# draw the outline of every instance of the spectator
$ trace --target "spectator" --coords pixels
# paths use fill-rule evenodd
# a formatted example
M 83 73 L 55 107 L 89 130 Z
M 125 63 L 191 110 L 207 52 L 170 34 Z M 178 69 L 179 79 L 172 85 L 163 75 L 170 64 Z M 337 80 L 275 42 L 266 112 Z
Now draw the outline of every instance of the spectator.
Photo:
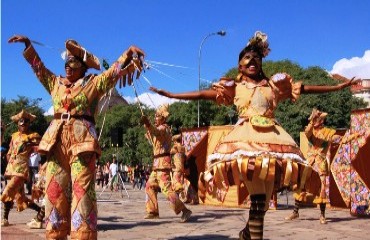
M 96 182 L 98 187 L 101 184 L 102 189 L 104 185 L 104 181 L 103 170 L 101 164 L 98 163 L 96 169 Z
M 35 177 L 36 173 L 37 175 L 39 171 L 39 164 L 41 160 L 41 156 L 40 155 L 37 151 L 37 147 L 35 147 L 31 150 L 33 150 L 29 158 L 29 178 L 26 184 L 27 192 L 27 193 L 29 196 L 32 192 L 32 187 L 35 182 L 36 182 Z
M 111 183 L 110 187 L 112 191 L 114 189 L 112 188 L 117 186 L 117 174 L 118 168 L 117 161 L 115 156 L 113 156 L 113 163 L 109 166 L 109 170 L 111 179 Z M 115 190 L 117 190 L 116 188 Z
M 105 186 L 107 186 L 109 181 L 110 167 L 110 163 L 111 162 L 107 161 L 104 166 L 104 182 Z
M 140 187 L 139 186 L 141 178 L 141 167 L 138 165 L 136 165 L 135 169 L 133 171 L 133 179 L 134 177 L 133 184 L 133 189 L 135 189 L 135 185 L 139 190 Z

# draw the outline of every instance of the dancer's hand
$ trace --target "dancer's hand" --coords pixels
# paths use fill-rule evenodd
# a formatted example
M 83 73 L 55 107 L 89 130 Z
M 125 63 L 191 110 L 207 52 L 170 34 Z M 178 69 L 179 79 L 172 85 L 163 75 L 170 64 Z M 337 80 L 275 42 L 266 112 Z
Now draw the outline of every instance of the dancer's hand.
M 150 126 L 150 122 L 148 118 L 146 117 L 148 116 L 143 115 L 142 117 L 141 115 L 140 124 L 147 126 Z
M 337 85 L 342 89 L 348 87 L 348 86 L 360 84 L 362 81 L 362 79 L 353 77 L 352 79 L 349 79 L 339 74 L 332 74 L 331 77 L 336 80 L 342 81 L 343 83 Z
M 170 93 L 164 90 L 155 88 L 156 87 L 151 87 L 148 89 L 160 95 L 168 97 L 170 96 Z
M 15 35 L 11 37 L 8 41 L 8 43 L 14 43 L 19 42 L 24 43 L 27 48 L 31 43 L 30 39 L 28 37 L 20 35 Z

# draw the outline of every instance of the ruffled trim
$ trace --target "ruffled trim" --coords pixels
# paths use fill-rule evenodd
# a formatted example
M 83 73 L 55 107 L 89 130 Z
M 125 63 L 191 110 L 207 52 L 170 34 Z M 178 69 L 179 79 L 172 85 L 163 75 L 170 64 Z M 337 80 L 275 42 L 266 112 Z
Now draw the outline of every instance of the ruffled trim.
M 298 99 L 301 94 L 301 91 L 302 81 L 297 82 L 293 82 L 293 78 L 288 74 L 284 73 L 278 73 L 274 75 L 273 75 L 270 80 L 270 84 L 274 90 L 275 94 L 277 95 L 280 100 L 289 99 L 290 99 L 294 102 Z
M 323 204 L 329 203 L 329 200 L 326 198 L 316 197 L 313 201 L 313 203 L 318 204 L 322 204 L 325 203 Z
M 212 89 L 216 91 L 217 92 L 216 99 L 216 103 L 220 105 L 222 104 L 225 105 L 229 105 L 233 104 L 234 100 L 235 92 L 235 85 L 236 87 L 234 80 L 230 78 L 221 78 L 219 82 L 212 84 Z
M 251 151 L 239 150 L 235 152 L 230 154 L 214 153 L 208 156 L 207 160 L 207 164 L 209 168 L 216 164 L 220 163 L 221 162 L 225 162 L 246 157 L 250 158 L 251 157 L 257 157 L 267 153 L 266 152 L 260 151 Z M 277 159 L 290 159 L 294 161 L 298 162 L 304 165 L 309 166 L 309 163 L 299 155 L 294 153 L 285 153 L 273 152 L 269 152 L 268 155 Z

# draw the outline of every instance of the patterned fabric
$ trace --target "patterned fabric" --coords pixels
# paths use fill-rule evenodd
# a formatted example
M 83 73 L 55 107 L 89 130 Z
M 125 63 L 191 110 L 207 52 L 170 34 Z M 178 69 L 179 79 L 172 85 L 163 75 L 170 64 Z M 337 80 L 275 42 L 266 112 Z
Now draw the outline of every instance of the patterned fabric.
M 368 143 L 370 140 L 370 109 L 364 109 L 352 112 L 351 117 L 351 125 L 350 130 L 347 131 L 343 137 L 337 152 L 331 165 L 331 170 L 333 174 L 333 178 L 345 203 L 350 209 L 351 214 L 359 216 L 370 216 L 370 183 L 368 175 L 369 169 L 369 165 L 367 156 L 369 151 Z
M 308 140 L 308 144 L 307 159 L 312 167 L 315 164 L 320 175 L 325 175 L 326 177 L 329 173 L 327 157 L 328 152 L 330 148 L 330 144 L 334 135 L 337 130 L 325 127 L 314 128 L 311 121 L 307 127 L 306 126 L 305 133 Z
M 26 197 L 24 190 L 24 187 L 25 179 L 21 177 L 15 176 L 13 176 L 8 182 L 1 196 L 1 200 L 3 203 L 6 202 L 11 202 L 16 201 L 17 211 L 22 211 L 28 207 L 28 206 L 32 201 Z
M 38 133 L 33 133 L 25 134 L 20 132 L 16 132 L 12 134 L 11 143 L 10 141 L 9 150 L 7 154 L 9 159 L 7 167 L 4 175 L 9 177 L 13 176 L 17 176 L 22 177 L 27 181 L 29 177 L 29 170 L 28 163 L 30 155 L 33 152 L 32 147 L 39 144 L 41 138 Z
M 171 150 L 171 153 L 173 161 L 173 165 L 172 172 L 173 170 L 172 177 L 172 183 L 174 191 L 178 193 L 183 191 L 184 189 L 184 163 L 186 158 L 185 153 L 185 149 L 182 145 L 182 144 L 178 142 L 174 142 L 173 146 Z
M 313 202 L 317 204 L 328 203 L 329 201 L 327 192 L 328 188 L 327 182 L 329 174 L 328 161 L 327 156 L 329 151 L 331 142 L 333 141 L 333 137 L 337 130 L 321 126 L 315 127 L 312 119 L 308 125 L 305 129 L 305 134 L 308 140 L 308 144 L 307 159 L 310 165 L 319 173 L 321 182 L 319 195 L 315 197 Z
M 159 214 L 157 195 L 158 191 L 157 191 L 159 187 L 162 193 L 166 196 L 167 200 L 169 201 L 170 207 L 175 213 L 175 214 L 179 214 L 185 207 L 185 206 L 176 193 L 173 191 L 171 183 L 170 170 L 154 170 L 150 175 L 145 189 L 146 193 L 146 209 L 147 213 Z
M 205 129 L 201 130 L 187 131 L 182 131 L 182 134 L 183 144 L 185 148 L 186 155 L 188 155 L 190 151 L 194 148 L 196 144 L 198 144 L 201 139 L 207 134 L 207 130 Z
M 47 219 L 46 238 L 65 238 L 70 231 L 71 238 L 86 239 L 97 239 L 96 224 L 97 211 L 94 179 L 96 157 L 101 154 L 94 123 L 82 118 L 73 118 L 69 120 L 55 119 L 51 122 L 42 139 L 38 151 L 49 155 L 46 177 L 46 213 Z M 84 77 L 71 84 L 65 78 L 56 75 L 46 67 L 31 44 L 24 51 L 23 55 L 31 66 L 36 76 L 52 98 L 54 113 L 75 116 L 86 116 L 92 118 L 96 115 L 99 100 L 103 95 L 116 85 L 118 80 L 126 75 L 135 71 L 135 66 L 125 67 L 128 59 L 127 52 L 124 52 L 110 68 L 98 75 L 91 74 Z M 78 215 L 82 219 L 79 225 Z M 74 217 L 71 225 L 71 215 Z
M 157 126 L 150 125 L 147 129 L 146 137 L 153 143 L 153 152 L 154 158 L 152 168 L 153 166 L 153 170 L 171 169 L 171 161 L 170 152 L 171 148 L 172 138 L 170 127 L 166 124 L 163 124 L 156 127 Z
M 45 186 L 46 190 L 46 236 L 52 238 L 62 238 L 71 232 L 71 237 L 73 236 L 79 239 L 97 239 L 97 209 L 94 177 L 95 169 L 96 153 L 90 153 L 80 154 L 76 156 L 69 154 L 72 147 L 70 138 L 74 136 L 72 131 L 67 130 L 73 128 L 72 124 L 68 125 L 64 125 L 60 137 L 61 141 L 57 141 L 53 150 L 53 155 L 49 158 L 46 173 L 46 182 Z
M 51 72 L 43 63 L 32 45 L 31 45 L 22 53 L 31 66 L 40 82 L 51 95 L 54 109 L 54 113 L 69 113 L 73 116 L 89 116 L 94 117 L 97 111 L 98 103 L 99 99 L 109 90 L 115 86 L 116 82 L 128 72 L 127 68 L 123 71 L 122 67 L 127 59 L 126 51 L 121 55 L 116 62 L 112 64 L 110 68 L 98 75 L 91 74 L 80 79 L 70 85 L 67 85 L 66 79 Z M 85 152 L 95 152 L 99 155 L 101 151 L 98 143 L 94 124 L 85 120 L 83 121 L 78 120 L 74 122 L 74 130 L 75 137 L 71 139 L 73 148 L 72 150 L 74 155 Z M 39 147 L 39 151 L 48 152 L 55 145 L 57 135 L 62 126 L 61 119 L 54 119 L 47 130 L 42 139 Z
M 32 152 L 33 152 L 32 147 L 38 144 L 41 138 L 38 133 L 29 133 L 27 134 L 19 132 L 14 132 L 12 136 L 8 151 L 7 156 L 9 160 L 4 175 L 12 178 L 8 182 L 1 196 L 1 201 L 3 202 L 16 201 L 18 211 L 22 211 L 27 208 L 32 201 L 25 196 L 24 189 L 24 183 L 28 180 L 29 176 L 29 169 L 28 164 L 29 158 Z

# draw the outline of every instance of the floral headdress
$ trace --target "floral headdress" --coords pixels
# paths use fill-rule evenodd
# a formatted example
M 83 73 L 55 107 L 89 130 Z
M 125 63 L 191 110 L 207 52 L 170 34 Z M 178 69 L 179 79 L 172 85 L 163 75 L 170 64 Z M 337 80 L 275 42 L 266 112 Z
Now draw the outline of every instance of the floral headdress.
M 269 53 L 270 51 L 269 44 L 267 40 L 268 38 L 266 34 L 260 31 L 256 31 L 253 37 L 249 39 L 249 41 L 245 48 L 240 52 L 239 57 L 239 61 L 242 59 L 246 52 L 250 51 L 254 51 L 258 53 L 261 57 L 265 58 Z
M 169 104 L 165 104 L 160 106 L 159 106 L 157 110 L 156 111 L 156 115 L 164 117 L 166 120 L 169 115 L 169 110 L 168 112 Z

